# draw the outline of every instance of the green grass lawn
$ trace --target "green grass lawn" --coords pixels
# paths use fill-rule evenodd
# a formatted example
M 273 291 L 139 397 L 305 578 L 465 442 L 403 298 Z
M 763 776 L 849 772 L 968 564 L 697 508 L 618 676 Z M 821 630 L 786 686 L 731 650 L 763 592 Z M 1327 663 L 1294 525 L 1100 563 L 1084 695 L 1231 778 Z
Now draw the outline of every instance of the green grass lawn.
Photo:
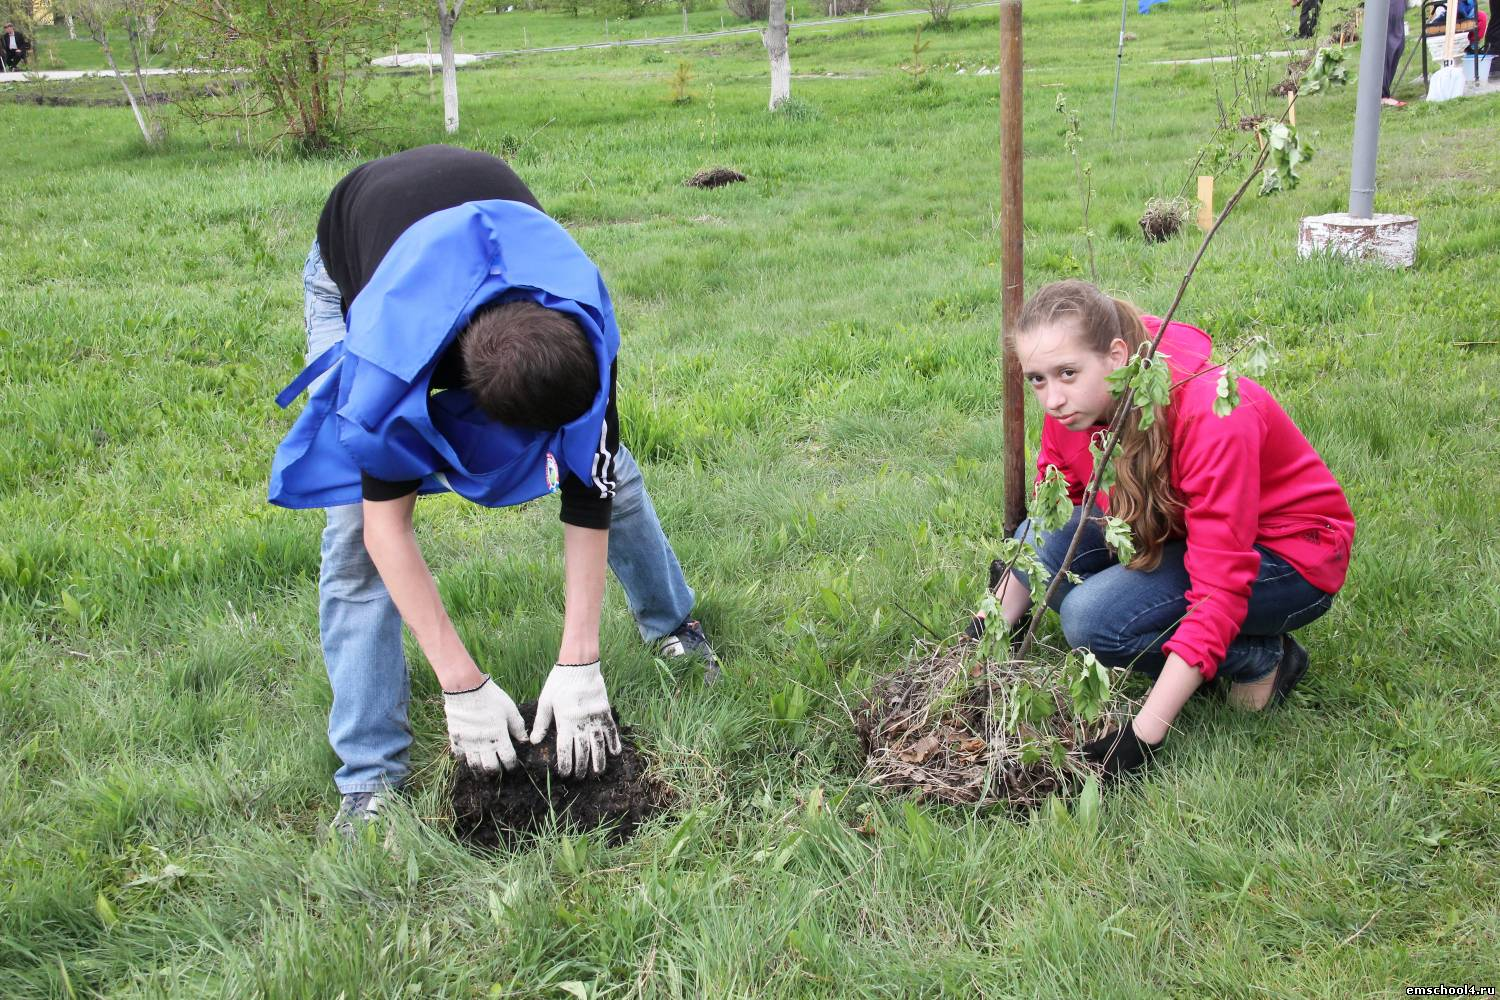
M 931 85 L 917 89 L 904 71 L 916 24 L 902 18 L 792 38 L 798 116 L 768 116 L 764 53 L 753 35 L 659 57 L 639 48 L 524 58 L 462 73 L 463 145 L 507 151 L 541 201 L 600 263 L 621 316 L 623 422 L 729 674 L 712 690 L 652 661 L 611 588 L 602 641 L 612 696 L 678 795 L 678 807 L 620 848 L 556 835 L 510 856 L 473 857 L 446 835 L 446 738 L 436 682 L 413 647 L 414 797 L 396 815 L 394 844 L 338 849 L 320 836 L 335 805 L 315 596 L 320 516 L 264 503 L 271 451 L 292 420 L 271 398 L 301 367 L 301 264 L 327 189 L 362 157 L 441 138 L 441 110 L 419 78 L 390 128 L 354 155 L 297 160 L 208 143 L 180 123 L 166 152 L 145 153 L 126 108 L 0 105 L 10 213 L 0 249 L 0 614 L 0 996 L 535 997 L 624 996 L 1396 996 L 1406 984 L 1499 983 L 1500 560 L 1493 509 L 1500 490 L 1500 352 L 1452 342 L 1493 339 L 1500 222 L 1492 98 L 1410 108 L 1384 116 L 1378 208 L 1421 217 L 1419 264 L 1401 273 L 1295 258 L 1297 218 L 1345 207 L 1354 88 L 1304 100 L 1298 118 L 1320 150 L 1296 192 L 1246 202 L 1211 249 L 1179 314 L 1227 346 L 1260 333 L 1281 355 L 1265 380 L 1343 481 L 1360 524 L 1351 579 L 1329 615 L 1303 634 L 1314 668 L 1285 710 L 1257 718 L 1199 698 L 1149 776 L 1108 793 L 1098 817 L 978 815 L 887 800 L 866 789 L 847 707 L 873 675 L 899 664 L 920 632 L 897 604 L 945 628 L 974 603 L 1000 532 L 997 80 L 942 67 L 996 63 L 994 7 L 927 34 Z M 1151 66 L 1146 59 L 1223 50 L 1204 35 L 1213 18 L 1182 2 L 1132 20 L 1118 138 L 1108 128 L 1118 6 L 1090 0 L 1028 9 L 1026 100 L 1027 286 L 1087 272 L 1087 255 L 1055 97 L 1082 111 L 1101 283 L 1163 311 L 1197 242 L 1145 246 L 1135 225 L 1146 198 L 1179 191 L 1216 112 L 1210 68 Z M 423 501 L 417 530 L 475 658 L 520 700 L 536 696 L 561 630 L 561 531 L 551 502 L 498 512 L 439 497 Z M 700 192 L 680 181 L 715 163 L 740 168 L 749 183 Z M 803 686 L 813 695 L 805 720 L 774 719 L 772 697 Z M 668 81 L 679 57 L 692 60 L 694 101 L 672 105 Z

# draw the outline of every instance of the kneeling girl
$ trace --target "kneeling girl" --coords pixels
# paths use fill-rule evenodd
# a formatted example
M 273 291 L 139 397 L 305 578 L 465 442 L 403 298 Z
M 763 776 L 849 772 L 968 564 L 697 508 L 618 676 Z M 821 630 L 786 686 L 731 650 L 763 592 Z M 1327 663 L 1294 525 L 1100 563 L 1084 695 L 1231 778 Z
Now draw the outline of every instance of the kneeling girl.
M 1178 712 L 1200 685 L 1222 675 L 1231 683 L 1229 701 L 1255 711 L 1282 701 L 1307 670 L 1308 656 L 1290 633 L 1323 616 L 1346 578 L 1355 524 L 1339 483 L 1305 437 L 1267 391 L 1246 377 L 1238 380 L 1240 403 L 1227 417 L 1214 414 L 1218 375 L 1207 333 L 1174 321 L 1158 346 L 1172 376 L 1171 400 L 1145 432 L 1132 413 L 1114 458 L 1116 483 L 1098 497 L 1070 568 L 1083 582 L 1061 581 L 1051 601 L 1070 647 L 1090 649 L 1106 666 L 1130 666 L 1156 679 L 1133 723 L 1086 746 L 1084 753 L 1112 776 L 1140 767 L 1161 744 Z M 1045 415 L 1038 464 L 1039 478 L 1053 465 L 1066 477 L 1076 511 L 1062 530 L 1040 535 L 1028 523 L 1020 526 L 1055 576 L 1076 528 L 1084 489 L 1094 470 L 1089 444 L 1110 420 L 1118 403 L 1107 380 L 1160 328 L 1160 321 L 1080 280 L 1046 285 L 1026 303 L 1012 336 L 1022 371 Z M 1014 628 L 1030 608 L 1027 581 L 1019 571 L 996 582 L 998 606 L 1008 628 Z M 1098 522 L 1105 511 L 1129 523 L 1136 555 L 1123 565 L 1107 545 Z

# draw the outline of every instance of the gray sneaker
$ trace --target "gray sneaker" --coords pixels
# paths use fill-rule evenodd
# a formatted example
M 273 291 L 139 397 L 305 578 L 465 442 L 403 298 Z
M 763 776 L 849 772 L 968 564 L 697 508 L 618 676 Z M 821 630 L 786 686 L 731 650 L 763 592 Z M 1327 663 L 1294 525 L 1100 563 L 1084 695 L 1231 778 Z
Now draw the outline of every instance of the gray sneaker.
M 711 685 L 721 677 L 720 665 L 699 621 L 689 619 L 671 633 L 657 641 L 654 654 L 664 659 L 685 656 L 699 657 L 704 661 L 704 682 Z
M 346 841 L 357 839 L 362 829 L 378 820 L 381 809 L 390 793 L 380 791 L 347 793 L 343 795 L 339 809 L 330 826 L 330 831 Z

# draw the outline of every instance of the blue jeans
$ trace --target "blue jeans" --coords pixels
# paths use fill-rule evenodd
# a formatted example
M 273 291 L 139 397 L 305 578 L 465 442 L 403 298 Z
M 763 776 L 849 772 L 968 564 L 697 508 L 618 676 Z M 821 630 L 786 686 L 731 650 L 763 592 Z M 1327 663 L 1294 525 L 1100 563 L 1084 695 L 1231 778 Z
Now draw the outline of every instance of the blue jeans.
M 333 696 L 328 729 L 330 742 L 342 765 L 333 777 L 340 793 L 371 791 L 400 786 L 408 773 L 408 753 L 412 738 L 408 720 L 410 685 L 402 644 L 402 621 L 363 545 L 362 505 L 329 507 L 321 548 L 319 615 L 322 647 Z M 642 639 L 648 643 L 671 633 L 690 616 L 695 599 L 656 515 L 634 457 L 622 445 L 616 456 L 616 494 L 613 504 L 608 553 L 609 566 L 622 585 Z M 304 266 L 307 361 L 317 357 L 346 334 L 339 292 L 324 267 L 315 241 Z
M 1070 569 L 1084 579 L 1078 585 L 1062 580 L 1049 606 L 1059 613 L 1064 635 L 1071 648 L 1087 648 L 1106 666 L 1131 667 L 1155 678 L 1167 660 L 1162 648 L 1187 612 L 1186 592 L 1190 583 L 1184 563 L 1185 542 L 1166 543 L 1159 566 L 1151 571 L 1131 570 L 1120 564 L 1105 544 L 1102 530 L 1092 520 L 1082 534 Z M 1238 635 L 1229 645 L 1217 673 L 1232 681 L 1256 681 L 1276 669 L 1282 654 L 1282 636 L 1320 618 L 1330 607 L 1334 596 L 1311 585 L 1286 560 L 1263 546 L 1255 546 L 1262 560 L 1249 596 L 1247 614 Z M 1027 520 L 1016 533 L 1037 547 L 1043 566 L 1055 577 L 1077 525 L 1080 508 L 1064 528 L 1039 537 Z

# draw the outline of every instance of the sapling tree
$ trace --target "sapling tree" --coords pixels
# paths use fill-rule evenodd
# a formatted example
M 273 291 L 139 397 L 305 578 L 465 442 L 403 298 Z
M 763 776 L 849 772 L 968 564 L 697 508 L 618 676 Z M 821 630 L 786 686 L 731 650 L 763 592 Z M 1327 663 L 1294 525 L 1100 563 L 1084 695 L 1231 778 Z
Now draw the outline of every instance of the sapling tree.
M 147 146 L 155 146 L 162 138 L 163 130 L 153 111 L 145 84 L 143 61 L 149 58 L 151 39 L 154 35 L 158 12 L 156 6 L 145 0 L 72 0 L 68 9 L 84 26 L 89 35 L 100 47 L 110 69 L 123 91 Z M 131 27 L 128 49 L 136 84 L 134 89 L 118 63 L 110 38 L 111 25 L 122 20 Z
M 1297 165 L 1307 160 L 1309 150 L 1286 122 L 1269 120 L 1258 124 L 1261 141 L 1231 157 L 1252 156 L 1251 166 L 1204 236 L 1155 335 L 1112 375 L 1109 386 L 1117 401 L 1108 425 L 1089 442 L 1093 468 L 1076 506 L 1074 492 L 1056 467 L 1045 468 L 1026 505 L 1031 524 L 1040 534 L 1062 532 L 1080 511 L 1057 573 L 1051 574 L 1033 545 L 1020 537 L 1002 540 L 981 611 L 990 623 L 1000 618 L 996 589 L 1018 569 L 1029 583 L 1031 613 L 1023 631 L 1013 636 L 1000 626 L 982 630 L 977 645 L 917 642 L 925 652 L 874 683 L 854 720 L 866 752 L 871 783 L 879 787 L 906 789 L 954 803 L 1036 805 L 1071 785 L 1078 766 L 1070 750 L 1107 733 L 1109 721 L 1124 705 L 1112 688 L 1110 671 L 1088 650 L 1065 651 L 1050 663 L 1033 655 L 1040 625 L 1063 581 L 1083 582 L 1071 568 L 1085 529 L 1096 524 L 1119 561 L 1127 563 L 1137 554 L 1130 524 L 1118 516 L 1093 513 L 1099 492 L 1115 486 L 1113 459 L 1128 421 L 1149 429 L 1169 404 L 1175 387 L 1167 357 L 1157 351 L 1210 244 L 1256 180 L 1265 195 L 1297 186 Z M 1264 340 L 1253 337 L 1200 375 L 1216 377 L 1214 413 L 1226 417 L 1239 402 L 1239 378 L 1262 374 L 1272 358 Z M 1097 783 L 1086 783 L 1079 804 L 1097 800 Z
M 1081 127 L 1079 114 L 1068 107 L 1065 96 L 1060 92 L 1056 98 L 1055 109 L 1062 117 L 1064 122 L 1064 141 L 1075 168 L 1075 180 L 1081 205 L 1082 231 L 1087 247 L 1091 280 L 1097 283 L 1099 279 L 1095 261 L 1093 233 L 1089 223 L 1089 211 L 1093 195 L 1091 163 L 1083 163 L 1081 157 Z
M 234 77 L 234 101 L 228 104 L 211 95 L 182 102 L 179 106 L 196 121 L 230 118 L 269 123 L 271 145 L 287 140 L 305 149 L 325 148 L 354 133 L 378 125 L 380 106 L 368 100 L 372 55 L 392 49 L 404 18 L 416 12 L 408 0 L 369 3 L 365 0 L 281 0 L 273 5 L 257 0 L 172 0 L 183 57 L 198 66 Z
M 1058 571 L 1050 580 L 1034 546 L 1022 539 L 1008 539 L 1000 545 L 1001 580 L 1018 569 L 1028 581 L 1033 612 L 1014 656 L 1001 647 L 1012 639 L 1001 628 L 988 629 L 978 645 L 981 661 L 1023 663 L 1030 659 L 1043 615 L 1064 580 L 1082 582 L 1070 567 L 1089 521 L 1099 525 L 1107 545 L 1122 564 L 1135 557 L 1135 543 L 1128 523 L 1113 515 L 1090 516 L 1097 495 L 1115 485 L 1113 458 L 1128 420 L 1135 420 L 1141 430 L 1149 428 L 1170 403 L 1172 391 L 1188 379 L 1173 383 L 1167 357 L 1157 350 L 1211 241 L 1258 176 L 1263 195 L 1296 185 L 1297 177 L 1291 168 L 1308 157 L 1293 128 L 1277 122 L 1267 124 L 1268 141 L 1261 146 L 1252 168 L 1205 235 L 1154 338 L 1109 377 L 1111 392 L 1119 399 L 1109 425 L 1089 442 L 1094 469 L 1078 506 L 1081 513 Z M 1056 691 L 1050 695 L 1033 681 L 1018 680 L 1002 696 L 1005 704 L 991 717 L 1013 735 L 1028 723 L 1033 734 L 1065 696 L 1075 717 L 1092 723 L 1111 703 L 1110 672 L 1086 649 L 1064 652 L 1062 662 L 1052 675 Z M 1233 351 L 1225 361 L 1206 373 L 1217 377 L 1214 413 L 1226 417 L 1239 402 L 1238 378 L 1261 376 L 1273 360 L 1266 340 L 1255 336 Z M 1063 530 L 1075 514 L 1068 484 L 1056 466 L 1049 466 L 1035 485 L 1026 508 L 1033 527 L 1042 534 Z M 1025 750 L 1023 765 L 1048 756 L 1060 761 L 1063 751 L 1055 735 Z M 989 592 L 979 607 L 989 621 L 997 620 L 1000 611 L 994 592 Z

